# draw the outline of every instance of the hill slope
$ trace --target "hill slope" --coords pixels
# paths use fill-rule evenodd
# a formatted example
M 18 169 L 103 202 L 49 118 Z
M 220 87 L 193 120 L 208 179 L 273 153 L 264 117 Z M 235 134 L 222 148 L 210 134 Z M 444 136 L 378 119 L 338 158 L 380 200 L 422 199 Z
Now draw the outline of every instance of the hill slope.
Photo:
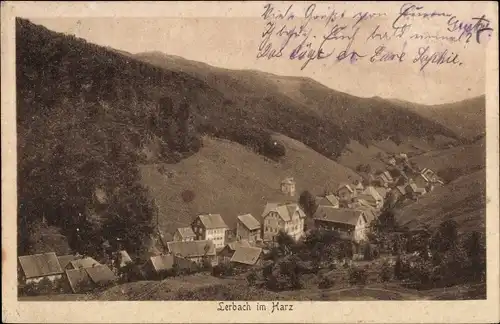
M 485 121 L 485 95 L 468 99 L 459 102 L 429 106 L 416 104 L 398 100 L 393 101 L 408 108 L 418 114 L 435 121 L 448 128 L 461 137 L 468 139 L 473 139 L 478 136 L 485 134 L 486 130 Z
M 338 157 L 351 138 L 364 143 L 371 140 L 384 140 L 392 136 L 424 138 L 439 134 L 449 137 L 455 137 L 455 134 L 443 126 L 425 118 L 414 112 L 393 102 L 379 98 L 361 98 L 333 90 L 309 78 L 279 76 L 257 71 L 235 71 L 218 68 L 203 63 L 190 61 L 185 59 L 156 52 L 134 54 L 137 58 L 171 71 L 182 71 L 208 84 L 222 93 L 234 104 L 256 121 L 262 121 L 266 127 L 301 141 L 321 153 L 329 157 Z M 332 152 L 333 146 L 325 143 L 323 138 L 336 141 L 336 149 Z M 271 123 L 270 113 L 277 116 L 277 123 Z M 320 116 L 321 122 L 315 119 Z M 301 129 L 300 135 L 295 133 Z M 314 127 L 308 127 L 314 122 Z
M 165 71 L 79 39 L 54 32 L 23 19 L 16 19 L 17 124 L 19 253 L 27 253 L 35 243 L 37 224 L 44 216 L 50 224 L 63 228 L 73 249 L 81 250 L 97 247 L 99 241 L 129 234 L 126 241 L 132 251 L 141 244 L 141 236 L 147 232 L 154 210 L 146 191 L 138 184 L 137 164 L 145 158 L 142 153 L 144 147 L 156 147 L 155 157 L 175 162 L 199 149 L 199 139 L 189 118 L 183 119 L 176 117 L 180 111 L 187 112 L 189 104 L 184 99 L 186 89 L 210 94 L 210 89 L 191 77 L 187 79 L 178 73 Z M 173 137 L 171 130 L 176 126 L 179 130 Z M 96 189 L 101 193 L 101 198 L 95 197 Z M 127 233 L 127 228 L 134 228 L 134 233 Z M 170 98 L 170 102 L 162 103 L 163 98 Z
M 474 172 L 486 167 L 486 151 L 485 140 L 481 139 L 471 144 L 462 145 L 446 149 L 427 152 L 413 157 L 410 160 L 420 166 L 429 168 L 441 174 L 442 177 L 453 179 L 456 177 Z
M 485 231 L 486 193 L 486 187 L 485 168 L 458 178 L 447 185 L 442 187 L 436 188 L 433 192 L 421 197 L 418 201 L 410 204 L 397 211 L 396 216 L 401 225 L 405 225 L 411 228 L 414 228 L 422 224 L 426 224 L 435 227 L 445 220 L 452 219 L 458 223 L 461 230 L 472 230 Z
M 176 164 L 164 164 L 165 172 L 161 173 L 157 165 L 141 165 L 142 180 L 156 199 L 159 207 L 161 228 L 166 232 L 172 233 L 178 226 L 187 226 L 192 220 L 198 213 L 220 213 L 230 227 L 234 227 L 237 215 L 250 213 L 259 218 L 267 202 L 275 202 L 291 200 L 296 202 L 302 190 L 307 190 L 321 195 L 325 188 L 336 188 L 342 181 L 352 181 L 360 178 L 357 174 L 333 161 L 328 159 L 299 142 L 278 134 L 276 138 L 286 146 L 287 156 L 279 163 L 265 158 L 236 143 L 207 137 L 203 138 L 203 148 L 196 154 Z M 287 176 L 293 176 L 297 182 L 296 197 L 288 197 L 280 192 L 280 182 Z M 187 202 L 183 201 L 183 194 L 186 190 L 194 192 L 192 201 Z

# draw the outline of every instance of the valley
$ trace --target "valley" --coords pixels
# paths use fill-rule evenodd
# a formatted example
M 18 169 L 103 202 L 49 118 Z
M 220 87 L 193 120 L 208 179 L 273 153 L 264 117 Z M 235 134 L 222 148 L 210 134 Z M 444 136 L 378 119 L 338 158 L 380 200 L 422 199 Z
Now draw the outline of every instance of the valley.
M 482 262 L 469 251 L 482 251 L 481 236 L 485 234 L 486 193 L 485 96 L 456 103 L 429 106 L 378 97 L 361 98 L 329 88 L 310 78 L 277 75 L 255 70 L 228 70 L 158 52 L 130 53 L 92 44 L 77 37 L 54 32 L 19 17 L 16 22 L 17 88 L 18 216 L 18 255 L 34 257 L 54 252 L 59 256 L 76 255 L 78 260 L 90 256 L 114 271 L 114 288 L 96 290 L 85 297 L 100 300 L 205 300 L 254 296 L 271 300 L 390 300 L 442 298 L 434 281 L 454 287 L 451 299 L 483 296 L 473 288 L 484 280 L 481 270 L 472 267 Z M 258 227 L 247 230 L 260 238 L 245 249 L 261 249 L 252 266 L 235 274 L 222 253 L 240 240 L 241 216 L 251 214 Z M 167 243 L 205 242 L 203 255 L 175 255 Z M 466 266 L 457 278 L 474 281 L 469 287 L 463 282 L 448 283 L 446 274 L 457 260 Z M 438 274 L 413 273 L 415 262 L 431 268 L 425 253 L 432 255 Z M 454 236 L 453 248 L 436 248 L 436 240 L 441 239 L 449 225 Z M 132 260 L 127 268 L 112 260 L 119 251 L 128 251 Z M 318 203 L 327 201 L 335 211 L 318 216 Z M 337 236 L 338 223 L 348 228 L 349 241 Z M 199 231 L 195 221 L 206 219 L 215 227 Z M 212 249 L 208 231 L 225 243 Z M 409 268 L 396 279 L 396 260 Z M 331 216 L 335 225 L 325 234 L 321 226 Z M 149 266 L 156 272 L 158 258 L 166 267 L 151 278 Z M 422 287 L 409 287 L 417 276 L 423 276 Z M 186 273 L 178 273 L 177 266 L 187 260 Z M 194 236 L 193 240 L 178 239 L 180 232 Z M 426 235 L 421 241 L 414 241 L 423 228 Z M 302 278 L 281 269 L 296 269 Z M 64 279 L 70 269 L 61 268 L 59 273 Z M 301 234 L 292 244 L 289 233 Z M 72 285 L 76 298 L 83 298 Z M 264 232 L 274 237 L 266 242 Z M 361 240 L 352 238 L 360 231 Z

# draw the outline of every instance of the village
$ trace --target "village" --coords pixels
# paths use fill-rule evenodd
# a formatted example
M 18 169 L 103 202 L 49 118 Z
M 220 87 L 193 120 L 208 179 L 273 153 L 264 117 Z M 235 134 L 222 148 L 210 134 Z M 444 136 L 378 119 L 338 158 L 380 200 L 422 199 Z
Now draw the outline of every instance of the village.
M 156 255 L 148 256 L 147 261 L 137 266 L 138 270 L 131 274 L 127 269 L 136 264 L 125 250 L 112 251 L 110 244 L 103 247 L 110 257 L 104 262 L 99 262 L 91 255 L 57 255 L 53 252 L 31 255 L 19 256 L 19 287 L 25 291 L 27 286 L 34 290 L 39 285 L 45 284 L 56 290 L 66 293 L 83 293 L 93 289 L 105 288 L 117 283 L 135 280 L 161 280 L 171 275 L 184 274 L 189 275 L 204 269 L 227 265 L 243 271 L 261 266 L 265 257 L 276 244 L 276 237 L 284 233 L 296 241 L 303 239 L 313 229 L 332 231 L 353 242 L 353 246 L 359 246 L 368 241 L 371 224 L 381 213 L 383 209 L 407 201 L 415 201 L 444 183 L 433 171 L 427 168 L 417 169 L 409 163 L 406 154 L 402 153 L 390 157 L 386 162 L 387 168 L 371 174 L 363 174 L 363 180 L 342 184 L 335 190 L 314 197 L 314 211 L 306 210 L 296 198 L 296 182 L 292 176 L 281 181 L 279 190 L 290 199 L 279 202 L 268 202 L 264 207 L 261 215 L 243 214 L 237 216 L 236 228 L 230 228 L 220 214 L 202 214 L 195 217 L 189 226 L 176 228 L 172 241 L 165 242 L 163 233 L 158 229 L 154 239 L 158 247 Z M 358 248 L 353 254 L 353 258 L 358 257 L 361 252 Z

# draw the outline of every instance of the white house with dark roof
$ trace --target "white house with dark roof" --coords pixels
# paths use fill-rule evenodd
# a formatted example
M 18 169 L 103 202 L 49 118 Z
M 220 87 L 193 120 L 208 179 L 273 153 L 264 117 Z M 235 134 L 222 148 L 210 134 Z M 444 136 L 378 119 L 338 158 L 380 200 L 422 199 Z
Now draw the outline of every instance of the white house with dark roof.
M 247 240 L 250 242 L 256 242 L 261 239 L 261 225 L 259 221 L 254 217 L 250 214 L 246 214 L 237 216 L 236 232 L 236 236 L 237 240 Z
M 196 236 L 191 227 L 180 227 L 182 228 L 177 228 L 173 236 L 173 240 L 176 241 L 194 241 L 196 238 Z
M 29 255 L 18 257 L 20 274 L 19 281 L 26 283 L 36 283 L 45 278 L 52 281 L 62 278 L 64 272 L 55 253 L 53 252 L 48 253 Z
M 273 241 L 277 234 L 281 231 L 286 233 L 296 240 L 300 239 L 304 234 L 304 220 L 306 216 L 303 210 L 295 203 L 285 203 L 281 204 L 277 203 L 267 203 L 262 215 L 263 223 L 263 233 L 265 241 Z
M 203 214 L 197 216 L 191 225 L 193 231 L 196 236 L 196 240 L 210 240 L 215 244 L 215 248 L 220 248 L 224 247 L 226 234 L 228 227 L 224 221 L 220 214 Z
M 367 239 L 368 226 L 374 216 L 371 212 L 362 209 L 336 208 L 325 206 L 319 206 L 316 211 L 313 217 L 316 227 L 325 229 L 338 231 L 342 235 L 347 238 L 353 239 L 356 243 Z

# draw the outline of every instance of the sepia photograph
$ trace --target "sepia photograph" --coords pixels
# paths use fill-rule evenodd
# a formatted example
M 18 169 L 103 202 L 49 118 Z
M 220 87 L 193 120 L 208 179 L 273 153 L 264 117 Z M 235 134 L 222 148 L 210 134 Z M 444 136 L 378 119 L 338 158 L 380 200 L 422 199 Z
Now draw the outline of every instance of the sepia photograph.
M 498 35 L 494 3 L 381 3 L 273 2 L 230 2 L 222 9 L 214 9 L 218 2 L 199 2 L 199 9 L 190 16 L 171 16 L 166 2 L 163 13 L 135 15 L 129 2 L 128 15 L 109 15 L 110 2 L 98 16 L 96 3 L 86 2 L 93 15 L 11 15 L 13 76 L 12 130 L 12 178 L 12 249 L 4 250 L 16 265 L 16 302 L 212 301 L 211 312 L 293 313 L 298 302 L 377 301 L 484 301 L 499 294 L 488 295 L 487 276 L 498 276 L 498 269 L 488 268 L 488 249 L 498 252 L 498 228 L 487 229 L 487 205 L 498 227 L 498 188 L 487 189 L 488 185 L 498 185 L 498 130 L 487 127 L 491 120 L 498 126 L 498 101 L 498 89 L 487 84 L 487 58 Z M 488 104 L 493 106 L 494 119 L 487 118 Z M 487 249 L 488 232 L 495 237 Z M 197 2 L 186 2 L 186 7 L 197 8 Z M 172 2 L 172 13 L 182 5 Z M 5 107 L 2 101 L 2 129 Z

